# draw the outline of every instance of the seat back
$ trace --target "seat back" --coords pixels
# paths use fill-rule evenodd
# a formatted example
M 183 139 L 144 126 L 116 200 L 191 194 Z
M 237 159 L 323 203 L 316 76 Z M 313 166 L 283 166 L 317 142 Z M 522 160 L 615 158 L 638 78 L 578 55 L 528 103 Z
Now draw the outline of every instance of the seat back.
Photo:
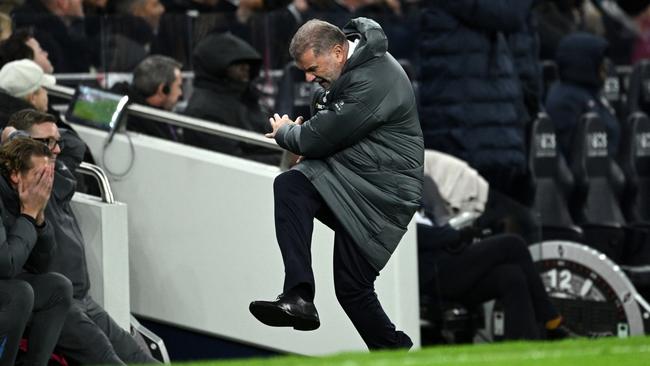
M 627 110 L 630 115 L 635 112 L 641 111 L 647 114 L 650 113 L 650 60 L 643 60 L 636 63 L 629 77 L 629 83 L 627 95 Z
M 627 182 L 623 205 L 626 217 L 629 221 L 638 222 L 650 222 L 650 120 L 646 114 L 642 112 L 636 112 L 629 116 L 623 131 L 622 147 L 620 157 L 620 162 L 626 177 Z
M 572 154 L 570 158 L 572 171 L 576 181 L 576 188 L 579 192 L 581 199 L 574 202 L 575 206 L 573 211 L 576 215 L 575 219 L 580 224 L 591 224 L 621 226 L 626 223 L 620 207 L 620 199 L 622 195 L 624 178 L 621 169 L 608 152 L 608 139 L 606 127 L 596 113 L 586 113 L 580 120 L 574 137 Z
M 574 182 L 573 177 L 565 162 L 564 158 L 557 148 L 555 131 L 553 123 L 546 114 L 541 114 L 532 123 L 530 132 L 529 169 L 535 188 L 534 210 L 539 214 L 542 226 L 542 236 L 544 240 L 556 239 L 579 240 L 581 231 L 574 223 L 569 211 L 567 201 L 573 189 Z
M 619 120 L 623 120 L 625 118 L 627 111 L 626 99 L 623 79 L 624 75 L 618 73 L 612 67 L 605 80 L 603 88 L 603 97 L 613 109 L 614 114 Z

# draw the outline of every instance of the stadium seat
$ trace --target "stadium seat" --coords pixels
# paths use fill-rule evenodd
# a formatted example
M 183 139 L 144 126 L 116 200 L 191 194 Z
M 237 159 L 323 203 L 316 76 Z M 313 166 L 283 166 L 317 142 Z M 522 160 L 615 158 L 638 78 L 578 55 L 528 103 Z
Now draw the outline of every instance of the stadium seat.
M 624 127 L 621 146 L 620 162 L 626 177 L 626 192 L 623 206 L 625 215 L 628 221 L 633 222 L 643 222 L 650 223 L 650 120 L 645 113 L 639 112 L 634 112 L 628 119 Z
M 570 207 L 574 220 L 583 228 L 584 236 L 584 242 L 609 256 L 614 262 L 619 262 L 622 256 L 626 221 L 620 207 L 620 203 L 624 190 L 625 178 L 622 171 L 613 158 L 609 156 L 607 146 L 608 140 L 605 126 L 595 113 L 586 113 L 581 119 L 575 132 L 570 159 L 570 167 L 575 179 L 576 186 Z
M 644 60 L 636 63 L 629 77 L 629 83 L 627 95 L 627 108 L 629 115 L 635 112 L 641 111 L 646 113 L 646 114 L 650 112 L 650 60 Z
M 552 84 L 559 79 L 559 73 L 557 65 L 553 60 L 542 60 L 541 63 L 542 74 L 543 88 L 541 100 L 546 100 L 546 94 Z
M 620 158 L 620 163 L 626 177 L 626 186 L 623 204 L 624 213 L 629 223 L 626 233 L 626 238 L 622 262 L 624 270 L 630 279 L 640 291 L 650 288 L 650 120 L 645 113 L 636 111 L 628 119 L 623 130 Z
M 535 189 L 534 210 L 539 214 L 542 227 L 542 240 L 559 240 L 582 241 L 582 229 L 573 223 L 567 203 L 574 188 L 574 180 L 563 156 L 557 151 L 556 138 L 553 122 L 545 114 L 541 114 L 532 124 L 531 129 L 529 159 L 529 169 Z

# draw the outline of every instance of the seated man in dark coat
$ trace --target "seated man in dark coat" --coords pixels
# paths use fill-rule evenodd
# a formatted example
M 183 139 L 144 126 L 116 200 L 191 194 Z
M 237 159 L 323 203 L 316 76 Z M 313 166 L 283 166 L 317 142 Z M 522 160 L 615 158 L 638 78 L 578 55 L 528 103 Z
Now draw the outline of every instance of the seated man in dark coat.
M 0 300 L 0 365 L 13 365 L 20 340 L 27 323 L 31 316 L 27 355 L 19 363 L 23 365 L 46 365 L 55 346 L 72 301 L 72 285 L 68 279 L 57 273 L 48 273 L 50 261 L 56 250 L 56 246 L 53 223 L 45 218 L 44 211 L 51 193 L 54 173 L 53 157 L 49 149 L 40 142 L 24 137 L 8 142 L 0 148 Z
M 152 55 L 140 62 L 133 73 L 133 81 L 131 85 L 116 85 L 113 90 L 117 92 L 128 94 L 131 102 L 167 111 L 173 110 L 182 95 L 181 64 L 169 57 L 158 55 Z M 164 123 L 160 123 L 137 116 L 128 116 L 127 129 L 136 132 L 173 141 L 178 141 L 182 139 L 178 129 L 173 126 Z
M 101 306 L 94 301 L 89 292 L 90 284 L 85 252 L 85 242 L 71 205 L 77 182 L 74 174 L 81 161 L 85 151 L 85 144 L 75 135 L 68 132 L 59 132 L 53 116 L 32 110 L 24 110 L 13 115 L 7 128 L 13 128 L 47 145 L 55 158 L 54 182 L 51 196 L 45 211 L 45 217 L 52 226 L 58 248 L 52 259 L 50 268 L 66 276 L 73 283 L 73 302 L 58 339 L 57 348 L 67 358 L 79 364 L 88 364 L 123 365 L 127 363 L 158 363 L 147 352 L 140 347 L 130 333 L 120 327 Z

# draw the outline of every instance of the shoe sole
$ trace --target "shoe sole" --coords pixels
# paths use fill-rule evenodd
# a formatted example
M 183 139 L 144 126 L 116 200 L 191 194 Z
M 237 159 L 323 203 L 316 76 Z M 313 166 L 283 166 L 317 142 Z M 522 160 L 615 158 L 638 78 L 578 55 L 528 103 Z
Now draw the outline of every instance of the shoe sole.
M 277 309 L 277 307 L 261 304 L 250 304 L 249 310 L 255 318 L 266 325 L 276 327 L 292 327 L 297 330 L 304 331 L 309 331 L 319 329 L 320 323 L 318 320 L 307 318 Z

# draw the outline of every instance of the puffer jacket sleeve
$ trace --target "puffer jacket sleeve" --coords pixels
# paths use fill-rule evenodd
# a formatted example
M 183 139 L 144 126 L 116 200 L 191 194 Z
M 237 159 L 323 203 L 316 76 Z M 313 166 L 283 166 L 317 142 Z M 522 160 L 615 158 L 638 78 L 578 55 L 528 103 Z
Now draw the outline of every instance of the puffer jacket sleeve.
M 13 226 L 8 230 L 5 226 L 0 215 L 0 277 L 5 279 L 12 278 L 21 272 L 29 257 L 37 241 L 37 232 L 35 227 L 29 220 L 21 216 L 17 218 Z
M 444 9 L 470 26 L 490 31 L 496 31 L 510 33 L 517 31 L 524 25 L 527 15 L 530 10 L 532 4 L 532 0 L 456 0 L 452 1 L 444 0 L 432 0 L 433 4 L 443 7 Z
M 368 92 L 368 85 L 362 82 L 348 86 L 344 92 L 325 109 L 320 111 L 301 125 L 286 125 L 279 129 L 276 135 L 276 142 L 284 148 L 296 154 L 309 158 L 320 158 L 329 156 L 365 138 L 368 134 L 381 125 L 382 120 L 375 115 L 372 107 L 358 97 Z

